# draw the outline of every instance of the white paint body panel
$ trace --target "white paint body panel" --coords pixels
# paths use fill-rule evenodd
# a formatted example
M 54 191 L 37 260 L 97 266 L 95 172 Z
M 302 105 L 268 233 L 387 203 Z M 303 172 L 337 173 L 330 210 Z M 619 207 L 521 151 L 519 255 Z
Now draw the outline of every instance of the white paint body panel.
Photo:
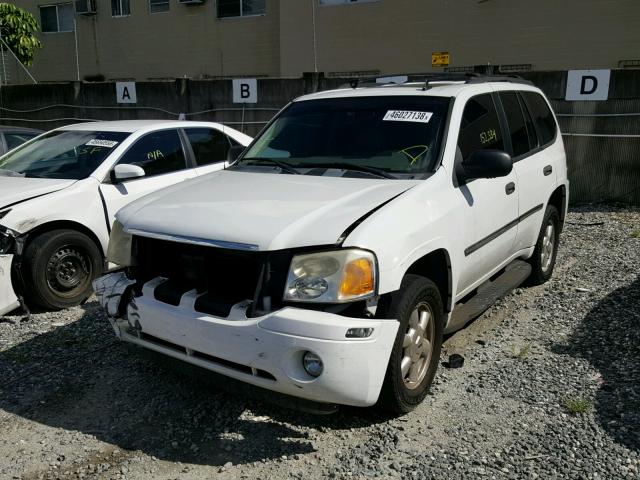
M 252 138 L 224 125 L 209 122 L 155 121 L 138 121 L 98 122 L 66 126 L 57 130 L 107 131 L 130 132 L 130 136 L 113 150 L 88 178 L 80 180 L 60 180 L 14 177 L 0 177 L 0 212 L 7 206 L 12 210 L 0 221 L 0 225 L 12 230 L 18 235 L 24 235 L 36 228 L 60 221 L 69 222 L 88 229 L 98 241 L 104 255 L 107 249 L 109 233 L 100 191 L 102 189 L 111 225 L 117 211 L 132 201 L 160 189 L 210 171 L 224 168 L 226 161 L 202 167 L 191 168 L 168 174 L 129 180 L 116 185 L 105 182 L 111 170 L 128 148 L 144 135 L 159 130 L 183 128 L 211 128 L 221 131 L 246 147 Z M 10 296 L 0 296 L 0 311 L 5 310 L 9 304 L 16 306 Z M 13 293 L 9 277 L 0 278 L 0 289 Z
M 13 290 L 11 283 L 11 266 L 13 259 L 13 255 L 0 255 L 0 316 L 6 314 L 19 306 L 18 300 Z

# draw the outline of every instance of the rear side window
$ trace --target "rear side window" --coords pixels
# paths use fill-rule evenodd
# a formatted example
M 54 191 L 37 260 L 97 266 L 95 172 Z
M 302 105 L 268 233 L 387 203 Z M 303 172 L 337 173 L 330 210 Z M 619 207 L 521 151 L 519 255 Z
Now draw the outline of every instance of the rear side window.
M 140 139 L 126 152 L 118 163 L 123 164 L 130 164 L 139 166 L 143 168 L 147 176 L 165 174 L 184 169 L 186 166 L 184 153 L 181 141 L 177 130 L 165 130 L 148 134 Z
M 458 146 L 462 154 L 463 162 L 474 152 L 478 150 L 489 149 L 505 150 L 498 114 L 491 94 L 483 94 L 470 99 L 465 106 L 458 141 Z
M 545 145 L 553 141 L 556 135 L 556 123 L 553 114 L 544 98 L 540 94 L 533 92 L 521 92 L 524 98 L 538 134 L 540 145 Z
M 26 133 L 19 132 L 15 133 L 5 133 L 4 135 L 7 146 L 7 150 L 11 150 L 24 143 L 29 140 L 30 140 L 38 135 L 37 133 Z
M 512 154 L 514 158 L 526 154 L 532 147 L 529 142 L 529 138 L 524 115 L 519 101 L 516 92 L 512 91 L 504 91 L 499 93 L 500 98 L 506 115 L 509 133 L 513 150 Z
M 185 131 L 192 147 L 197 165 L 201 166 L 224 161 L 227 159 L 227 154 L 230 147 L 229 138 L 223 133 L 217 130 L 208 128 L 195 128 L 191 129 L 186 129 Z

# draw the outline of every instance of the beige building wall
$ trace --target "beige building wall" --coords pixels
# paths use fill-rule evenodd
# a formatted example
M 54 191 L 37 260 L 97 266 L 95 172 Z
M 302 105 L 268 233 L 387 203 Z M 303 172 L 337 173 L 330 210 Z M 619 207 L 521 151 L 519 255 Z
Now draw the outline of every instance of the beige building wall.
M 80 77 L 102 75 L 107 79 L 134 79 L 138 81 L 180 77 L 203 78 L 244 75 L 259 76 L 279 76 L 279 0 L 267 0 L 267 14 L 263 16 L 217 19 L 215 2 L 210 0 L 201 5 L 193 6 L 181 5 L 175 0 L 171 0 L 169 12 L 150 14 L 148 0 L 131 0 L 131 15 L 123 17 L 111 17 L 111 0 L 97 0 L 97 16 L 76 16 Z M 77 76 L 74 33 L 40 33 L 45 48 L 37 54 L 32 71 L 37 79 L 47 81 L 74 80 Z M 30 11 L 39 19 L 39 6 L 60 3 L 55 0 L 18 0 L 16 4 Z
M 318 70 L 325 72 L 380 70 L 384 73 L 431 71 L 431 52 L 448 51 L 451 56 L 451 66 L 469 66 L 487 64 L 531 64 L 534 70 L 549 70 L 617 67 L 619 60 L 640 59 L 640 0 L 476 0 L 380 0 L 367 3 L 315 6 L 317 58 Z M 312 65 L 313 48 L 309 46 L 309 31 L 312 27 L 312 1 L 281 0 L 281 11 L 296 13 L 281 21 L 281 75 L 294 76 Z
M 640 60 L 640 0 L 383 0 L 334 6 L 320 5 L 318 0 L 267 0 L 267 11 L 265 16 L 222 19 L 216 18 L 216 0 L 207 0 L 200 6 L 186 6 L 172 0 L 169 13 L 150 14 L 148 0 L 131 0 L 131 16 L 111 18 L 111 0 L 97 0 L 98 16 L 76 16 L 80 77 L 102 75 L 107 79 L 131 79 L 142 80 L 181 77 L 202 78 L 226 76 L 270 76 L 297 77 L 309 71 L 334 72 L 379 71 L 384 73 L 431 71 L 431 52 L 449 51 L 452 66 L 531 64 L 534 70 L 558 70 L 578 68 L 617 68 L 619 60 Z M 76 76 L 75 33 L 41 33 L 45 48 L 37 55 L 32 72 L 41 81 L 75 80 Z M 17 0 L 16 4 L 39 16 L 38 6 L 57 3 L 63 0 Z

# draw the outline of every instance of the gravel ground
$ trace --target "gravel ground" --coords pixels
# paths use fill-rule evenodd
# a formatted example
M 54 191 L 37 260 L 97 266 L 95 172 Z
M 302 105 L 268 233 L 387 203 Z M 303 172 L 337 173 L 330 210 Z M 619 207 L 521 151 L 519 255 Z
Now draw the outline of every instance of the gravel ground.
M 0 478 L 261 479 L 308 478 L 514 478 L 560 478 L 579 479 L 640 478 L 640 237 L 640 209 L 589 206 L 572 210 L 563 238 L 556 273 L 548 285 L 516 290 L 464 330 L 446 340 L 442 361 L 457 353 L 466 359 L 461 369 L 441 368 L 431 394 L 415 412 L 395 419 L 376 412 L 348 408 L 329 416 L 314 416 L 255 400 L 255 393 L 211 378 L 206 381 L 176 374 L 114 340 L 110 326 L 95 302 L 62 312 L 34 315 L 27 321 L 15 315 L 0 319 Z

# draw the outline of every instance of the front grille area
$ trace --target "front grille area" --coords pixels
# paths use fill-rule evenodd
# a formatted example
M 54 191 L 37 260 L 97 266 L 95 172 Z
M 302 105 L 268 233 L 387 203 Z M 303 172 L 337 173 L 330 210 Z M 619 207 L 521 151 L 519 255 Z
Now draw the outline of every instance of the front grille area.
M 177 306 L 185 292 L 195 289 L 200 295 L 195 304 L 196 311 L 220 317 L 227 317 L 233 305 L 246 300 L 254 302 L 248 312 L 250 316 L 279 307 L 290 262 L 293 252 L 289 251 L 263 252 L 233 250 L 161 240 L 139 236 L 135 236 L 133 246 L 138 265 L 129 271 L 137 282 L 139 293 L 143 284 L 157 277 L 163 277 L 169 279 L 156 288 L 154 294 L 156 300 L 172 305 Z

